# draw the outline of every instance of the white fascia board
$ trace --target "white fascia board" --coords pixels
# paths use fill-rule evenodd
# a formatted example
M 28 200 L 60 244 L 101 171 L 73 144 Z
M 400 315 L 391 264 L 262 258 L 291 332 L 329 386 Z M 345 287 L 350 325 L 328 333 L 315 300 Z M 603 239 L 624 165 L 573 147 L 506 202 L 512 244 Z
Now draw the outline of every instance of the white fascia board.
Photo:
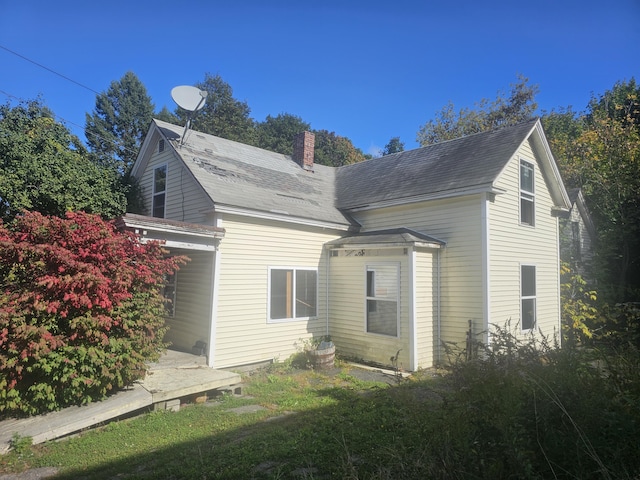
M 540 120 L 538 120 L 535 125 L 535 129 L 538 141 L 543 150 L 544 155 L 543 160 L 546 167 L 550 169 L 555 183 L 556 189 L 552 187 L 551 190 L 555 190 L 557 191 L 565 205 L 557 205 L 558 209 L 563 211 L 570 208 L 570 200 L 562 179 L 556 162 L 554 158 L 542 127 Z
M 293 217 L 283 212 L 265 212 L 230 206 L 218 204 L 216 204 L 215 209 L 209 210 L 204 210 L 203 213 L 217 213 L 232 214 L 267 220 L 272 220 L 303 225 L 323 228 L 344 231 L 348 231 L 351 227 L 351 225 L 307 219 L 308 218 Z
M 470 188 L 466 188 L 450 190 L 428 194 L 383 201 L 356 207 L 348 207 L 344 209 L 350 212 L 366 211 L 380 208 L 398 206 L 426 201 L 444 199 L 468 195 L 484 193 L 490 193 L 496 195 L 505 194 L 506 190 L 495 187 L 492 183 L 475 186 Z
M 195 237 L 210 238 L 223 238 L 224 236 L 223 232 L 215 233 L 203 233 L 187 231 L 154 225 L 126 221 L 126 227 L 135 229 L 136 233 L 142 232 L 144 236 L 150 231 Z
M 142 237 L 139 242 L 144 244 L 155 241 L 161 242 L 163 247 L 170 248 L 183 249 L 187 250 L 210 251 L 216 251 L 217 249 L 216 245 L 210 244 L 198 244 L 186 242 L 181 242 L 169 240 L 166 240 L 159 238 Z
M 402 248 L 406 248 L 410 246 L 424 248 L 429 248 L 438 249 L 442 248 L 442 245 L 436 243 L 422 242 L 401 242 L 378 244 L 380 243 L 368 243 L 364 242 L 362 243 L 343 245 L 325 245 L 325 248 L 332 250 L 342 250 L 365 249 L 369 248 L 372 249 Z

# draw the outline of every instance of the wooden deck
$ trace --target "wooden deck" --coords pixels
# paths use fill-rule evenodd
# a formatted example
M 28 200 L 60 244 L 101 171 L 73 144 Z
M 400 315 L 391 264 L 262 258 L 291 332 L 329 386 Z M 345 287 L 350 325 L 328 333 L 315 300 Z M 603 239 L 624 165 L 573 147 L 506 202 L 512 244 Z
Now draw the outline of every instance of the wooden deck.
M 178 410 L 182 398 L 216 390 L 229 390 L 236 391 L 240 388 L 241 378 L 237 373 L 212 369 L 206 366 L 204 357 L 200 357 L 170 350 L 156 363 L 150 365 L 148 373 L 144 380 L 135 383 L 131 388 L 117 393 L 100 402 L 78 407 L 71 407 L 44 415 L 23 419 L 11 419 L 0 422 L 0 454 L 6 453 L 9 449 L 11 439 L 15 433 L 23 437 L 32 437 L 33 445 L 69 435 L 97 425 L 149 407 Z

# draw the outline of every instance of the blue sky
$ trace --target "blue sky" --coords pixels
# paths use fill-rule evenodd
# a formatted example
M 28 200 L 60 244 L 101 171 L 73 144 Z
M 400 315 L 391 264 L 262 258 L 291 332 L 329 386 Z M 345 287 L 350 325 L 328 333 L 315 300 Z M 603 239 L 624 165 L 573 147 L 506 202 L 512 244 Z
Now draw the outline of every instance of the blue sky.
M 384 146 L 391 137 L 399 136 L 408 149 L 416 147 L 416 131 L 450 101 L 458 108 L 469 107 L 482 98 L 494 99 L 498 90 L 507 92 L 519 73 L 541 88 L 537 98 L 541 111 L 570 105 L 581 112 L 593 94 L 602 94 L 620 80 L 640 79 L 640 0 L 578 1 L 573 0 L 505 1 L 357 1 L 214 0 L 206 1 L 61 1 L 0 0 L 0 45 L 90 88 L 79 86 L 0 48 L 0 103 L 42 96 L 46 104 L 82 139 L 86 113 L 94 110 L 96 94 L 131 70 L 143 81 L 158 111 L 164 106 L 175 108 L 169 92 L 175 85 L 191 85 L 204 79 L 205 73 L 218 74 L 232 87 L 236 98 L 247 102 L 256 121 L 285 112 L 300 116 L 315 129 L 325 129 L 350 138 L 357 147 L 369 153 Z

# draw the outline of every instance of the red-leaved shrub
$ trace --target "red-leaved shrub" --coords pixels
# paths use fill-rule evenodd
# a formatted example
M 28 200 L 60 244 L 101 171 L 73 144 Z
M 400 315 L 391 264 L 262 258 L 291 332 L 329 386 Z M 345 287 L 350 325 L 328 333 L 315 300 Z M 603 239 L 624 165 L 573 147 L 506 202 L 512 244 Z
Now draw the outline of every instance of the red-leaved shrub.
M 81 213 L 67 213 L 66 218 L 44 216 L 35 212 L 25 212 L 7 226 L 0 224 L 0 415 L 35 414 L 101 399 L 109 392 L 123 387 L 144 376 L 147 362 L 156 360 L 166 347 L 162 340 L 165 332 L 163 286 L 165 275 L 175 272 L 185 257 L 167 257 L 164 249 L 157 243 L 142 244 L 133 234 L 118 231 L 112 222 L 106 222 L 96 215 Z

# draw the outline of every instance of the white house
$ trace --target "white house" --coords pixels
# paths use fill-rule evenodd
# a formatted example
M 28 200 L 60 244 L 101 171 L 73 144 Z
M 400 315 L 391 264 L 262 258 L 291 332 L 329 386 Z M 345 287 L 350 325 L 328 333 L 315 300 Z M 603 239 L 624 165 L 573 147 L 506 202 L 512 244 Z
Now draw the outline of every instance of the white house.
M 313 163 L 314 135 L 306 131 L 296 138 L 292 157 L 193 131 L 181 138 L 183 128 L 154 119 L 132 171 L 143 189 L 148 216 L 126 215 L 121 222 L 147 239 L 163 239 L 172 254 L 185 254 L 192 260 L 168 283 L 173 302 L 167 313 L 168 338 L 176 348 L 190 351 L 197 343 L 213 368 L 222 368 L 285 358 L 294 353 L 302 338 L 330 334 L 340 354 L 386 365 L 399 350 L 398 364 L 408 370 L 429 367 L 442 360 L 444 343 L 464 343 L 470 323 L 475 337 L 490 343 L 492 324 L 504 325 L 509 318 L 516 335 L 537 332 L 550 336 L 560 333 L 559 259 L 559 213 L 568 211 L 569 200 L 539 120 L 337 168 Z

